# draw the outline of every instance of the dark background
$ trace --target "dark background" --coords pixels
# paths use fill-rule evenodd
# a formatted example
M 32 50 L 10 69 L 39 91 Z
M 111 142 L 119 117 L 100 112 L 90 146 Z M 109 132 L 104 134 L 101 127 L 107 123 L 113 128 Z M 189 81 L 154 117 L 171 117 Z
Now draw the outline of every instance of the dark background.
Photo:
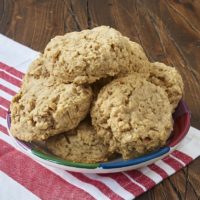
M 192 114 L 191 122 L 193 126 L 200 129 L 200 0 L 114 0 L 65 0 L 0 0 L 0 33 L 5 35 L 38 51 L 42 51 L 50 39 L 56 35 L 72 31 L 77 31 L 101 25 L 109 25 L 115 28 L 134 41 L 140 43 L 151 61 L 160 61 L 175 67 L 181 72 L 185 85 L 185 93 L 184 97 L 188 104 Z M 167 199 L 173 200 L 192 199 L 200 199 L 200 157 L 191 164 L 138 198 L 139 200 L 148 199 L 152 200 Z

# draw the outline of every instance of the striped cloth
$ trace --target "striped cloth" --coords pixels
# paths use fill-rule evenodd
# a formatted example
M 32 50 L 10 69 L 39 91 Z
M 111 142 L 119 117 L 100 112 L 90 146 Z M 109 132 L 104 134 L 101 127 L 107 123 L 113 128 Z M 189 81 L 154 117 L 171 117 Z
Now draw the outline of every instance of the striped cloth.
M 200 131 L 191 127 L 187 136 L 176 151 L 169 156 L 155 163 L 140 169 L 127 172 L 103 175 L 97 174 L 83 174 L 66 171 L 43 165 L 34 161 L 18 150 L 15 147 L 7 132 L 6 115 L 12 96 L 16 94 L 21 84 L 22 78 L 32 60 L 38 56 L 38 52 L 30 49 L 18 43 L 13 41 L 0 34 L 0 186 L 0 200 L 12 200 L 16 199 L 25 200 L 31 200 L 42 199 L 46 200 L 83 199 L 101 199 L 105 200 L 110 199 L 132 199 L 150 189 L 163 180 L 191 162 L 200 155 Z

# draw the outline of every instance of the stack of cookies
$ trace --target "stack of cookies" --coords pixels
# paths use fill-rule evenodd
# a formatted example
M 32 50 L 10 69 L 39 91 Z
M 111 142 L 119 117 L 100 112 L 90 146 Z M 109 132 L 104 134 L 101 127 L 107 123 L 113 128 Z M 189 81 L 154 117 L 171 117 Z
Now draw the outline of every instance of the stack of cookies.
M 116 156 L 122 156 L 123 159 L 129 159 L 152 151 L 164 145 L 169 137 L 173 127 L 173 120 L 172 115 L 183 94 L 183 82 L 181 77 L 176 69 L 159 62 L 151 63 L 146 56 L 141 46 L 125 37 L 119 32 L 112 28 L 105 26 L 101 26 L 90 30 L 68 33 L 63 36 L 58 36 L 52 39 L 47 45 L 43 53 L 31 65 L 23 80 L 23 83 L 19 92 L 13 99 L 11 105 L 11 131 L 12 135 L 21 140 L 29 142 L 40 141 L 45 141 L 48 149 L 54 154 L 64 159 L 76 162 L 93 163 L 107 161 Z

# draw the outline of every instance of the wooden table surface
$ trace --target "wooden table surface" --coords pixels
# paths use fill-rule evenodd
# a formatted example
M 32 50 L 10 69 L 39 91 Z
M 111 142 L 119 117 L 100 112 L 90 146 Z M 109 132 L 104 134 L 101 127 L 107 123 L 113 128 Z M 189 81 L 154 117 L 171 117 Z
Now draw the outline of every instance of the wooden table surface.
M 72 31 L 90 28 L 100 25 L 109 25 L 115 28 L 134 41 L 140 43 L 151 61 L 160 61 L 178 68 L 183 78 L 185 85 L 185 98 L 192 113 L 192 126 L 200 129 L 200 0 L 102 0 L 28 0 L 0 0 L 0 32 L 15 40 L 28 46 L 38 51 L 42 51 L 49 40 L 56 35 Z M 194 162 L 138 198 L 140 200 L 167 199 L 187 199 L 193 200 L 200 199 L 200 157 L 194 161 Z

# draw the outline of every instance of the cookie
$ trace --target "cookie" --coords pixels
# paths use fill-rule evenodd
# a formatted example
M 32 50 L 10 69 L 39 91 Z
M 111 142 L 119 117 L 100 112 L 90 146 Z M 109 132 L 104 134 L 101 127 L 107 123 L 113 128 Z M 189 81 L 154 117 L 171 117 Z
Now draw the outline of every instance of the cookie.
M 108 151 L 108 146 L 103 144 L 103 141 L 96 135 L 96 131 L 94 129 L 88 122 L 84 121 L 85 122 L 81 122 L 79 126 L 73 130 L 70 131 L 50 138 L 46 141 L 47 147 L 52 153 L 64 159 L 75 162 L 86 163 L 95 163 L 107 161 L 110 156 L 110 154 Z
M 151 67 L 151 63 L 148 60 L 143 49 L 139 44 L 135 42 L 129 41 L 129 42 L 131 46 L 131 51 L 129 51 L 129 57 L 132 58 L 127 66 L 122 67 L 120 72 L 116 76 L 104 78 L 102 78 L 92 84 L 91 83 L 92 90 L 93 88 L 93 93 L 95 97 L 97 96 L 101 88 L 116 78 L 127 76 L 128 74 L 137 72 L 141 74 L 141 76 L 148 78 L 149 76 L 149 68 Z
M 79 32 L 74 32 L 68 33 L 62 36 L 57 36 L 48 43 L 39 61 L 34 63 L 30 70 L 29 74 L 37 78 L 51 75 L 65 83 L 69 83 L 73 82 L 79 84 L 92 83 L 100 79 L 115 76 L 119 74 L 125 74 L 131 71 L 143 71 L 145 64 L 148 60 L 144 54 L 142 48 L 137 44 L 132 42 L 127 38 L 122 36 L 121 33 L 114 29 L 106 26 L 101 26 L 90 30 L 86 30 Z
M 28 141 L 38 141 L 47 139 L 49 137 L 68 130 L 75 128 L 79 123 L 87 115 L 92 99 L 92 92 L 90 87 L 78 86 L 71 84 L 67 84 L 61 83 L 51 77 L 47 79 L 32 79 L 31 82 L 24 82 L 20 91 L 13 99 L 11 103 L 11 134 L 21 140 Z
M 105 144 L 109 145 L 109 152 L 119 152 L 125 160 L 151 151 L 165 144 L 171 132 L 173 124 L 171 106 L 166 93 L 162 88 L 147 81 L 145 77 L 135 73 L 126 77 L 118 78 L 102 88 L 98 96 L 96 101 L 92 107 L 91 114 L 92 122 L 99 136 L 103 139 Z
M 23 81 L 26 81 L 31 83 L 32 82 L 28 79 L 47 79 L 51 76 L 49 70 L 48 72 L 48 68 L 53 68 L 53 63 L 49 62 L 48 60 L 44 58 L 42 54 L 40 54 L 40 56 L 33 61 L 30 65 L 25 77 Z
M 165 90 L 168 95 L 169 100 L 173 110 L 177 107 L 178 103 L 181 99 L 183 95 L 183 93 L 184 87 L 182 78 L 178 71 L 174 68 L 166 65 L 164 63 L 156 62 L 154 63 L 152 63 L 152 67 L 150 69 L 150 75 L 148 79 L 151 82 L 156 85 L 161 87 Z
M 129 54 L 129 64 L 125 66 L 122 67 L 120 72 L 118 75 L 118 77 L 122 77 L 127 75 L 133 72 L 142 73 L 146 75 L 149 75 L 149 71 L 150 63 L 141 45 L 135 42 L 128 40 L 128 38 L 125 38 L 129 41 L 126 41 L 130 44 L 130 48 L 128 52 Z

